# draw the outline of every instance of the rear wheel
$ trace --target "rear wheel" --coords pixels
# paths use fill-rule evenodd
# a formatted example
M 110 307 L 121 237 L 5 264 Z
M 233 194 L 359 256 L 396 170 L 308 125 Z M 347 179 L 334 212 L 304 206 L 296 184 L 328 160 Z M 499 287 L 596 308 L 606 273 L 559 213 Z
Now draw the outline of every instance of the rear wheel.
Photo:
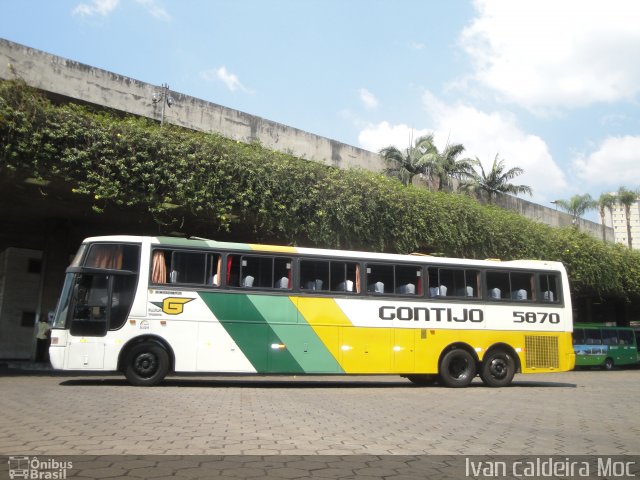
M 501 350 L 494 350 L 485 356 L 481 366 L 480 377 L 487 386 L 494 387 L 502 387 L 510 384 L 515 374 L 515 362 L 513 356 L 508 352 Z
M 453 349 L 446 353 L 440 362 L 439 377 L 442 384 L 448 387 L 459 388 L 468 386 L 476 375 L 476 362 L 472 355 L 467 351 L 463 349 Z
M 169 366 L 169 357 L 167 352 L 163 347 L 158 344 L 149 342 L 137 345 L 132 348 L 127 357 L 124 373 L 127 379 L 132 385 L 141 386 L 153 386 L 159 384 L 167 374 Z

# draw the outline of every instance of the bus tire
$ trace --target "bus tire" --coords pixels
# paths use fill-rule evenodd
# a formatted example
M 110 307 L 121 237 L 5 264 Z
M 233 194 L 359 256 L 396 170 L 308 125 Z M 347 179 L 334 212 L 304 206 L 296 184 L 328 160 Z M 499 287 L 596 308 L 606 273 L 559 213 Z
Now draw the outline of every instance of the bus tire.
M 612 370 L 614 367 L 614 363 L 613 359 L 608 357 L 609 358 L 606 358 L 603 366 L 605 370 Z
M 163 380 L 167 373 L 169 368 L 169 356 L 166 350 L 160 345 L 156 343 L 146 342 L 133 346 L 128 354 L 124 370 L 125 376 L 130 384 L 137 386 L 154 386 L 158 384 Z
M 437 380 L 437 375 L 429 374 L 416 374 L 412 375 L 408 375 L 405 377 L 415 385 L 424 386 L 433 385 Z
M 458 388 L 467 387 L 472 381 L 476 374 L 476 362 L 473 356 L 467 351 L 461 348 L 457 348 L 449 351 L 445 354 L 440 363 L 439 374 L 440 381 L 444 386 L 452 388 Z
M 503 387 L 510 384 L 514 376 L 516 368 L 514 359 L 512 355 L 506 351 L 499 349 L 490 352 L 484 357 L 480 372 L 480 376 L 485 385 L 492 387 Z

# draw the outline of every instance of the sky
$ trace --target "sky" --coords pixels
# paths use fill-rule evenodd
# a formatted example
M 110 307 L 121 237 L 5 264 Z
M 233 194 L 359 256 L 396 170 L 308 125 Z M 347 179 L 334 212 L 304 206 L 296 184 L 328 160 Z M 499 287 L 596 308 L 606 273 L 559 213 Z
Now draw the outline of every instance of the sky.
M 466 147 L 462 157 L 477 158 L 489 169 L 497 154 L 509 167 L 521 167 L 525 173 L 512 181 L 533 188 L 532 201 L 553 208 L 553 201 L 589 192 L 594 198 L 622 187 L 640 188 L 640 0 L 631 0 L 173 0 L 0 0 L 0 37 L 44 51 L 156 85 L 169 84 L 169 89 L 372 151 L 391 145 L 405 150 L 411 140 L 432 132 L 439 148 L 458 142 Z

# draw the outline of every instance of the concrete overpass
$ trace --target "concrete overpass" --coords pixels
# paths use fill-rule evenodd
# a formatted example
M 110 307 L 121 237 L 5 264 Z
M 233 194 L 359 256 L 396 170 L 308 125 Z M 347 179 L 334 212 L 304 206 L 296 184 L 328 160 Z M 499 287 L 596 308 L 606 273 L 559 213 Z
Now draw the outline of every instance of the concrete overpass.
M 55 99 L 84 103 L 171 123 L 191 129 L 215 133 L 244 142 L 259 141 L 264 147 L 340 168 L 357 167 L 380 172 L 385 166 L 377 154 L 275 122 L 173 91 L 169 92 L 175 101 L 170 109 L 153 100 L 164 93 L 162 86 L 154 85 L 37 50 L 0 38 L 0 79 L 21 79 Z M 99 216 L 51 186 L 47 187 L 46 198 L 37 185 L 9 185 L 0 178 L 0 215 L 4 224 L 0 236 L 0 358 L 23 358 L 31 355 L 33 340 L 33 322 L 54 308 L 69 257 L 84 237 L 97 234 L 150 232 L 154 227 L 138 219 L 124 220 L 115 212 Z M 513 197 L 503 197 L 500 201 L 501 206 L 514 210 L 529 218 L 554 226 L 570 225 L 573 219 L 567 214 Z M 580 228 L 598 238 L 602 235 L 601 225 L 581 219 Z M 613 230 L 606 229 L 607 240 L 613 241 Z

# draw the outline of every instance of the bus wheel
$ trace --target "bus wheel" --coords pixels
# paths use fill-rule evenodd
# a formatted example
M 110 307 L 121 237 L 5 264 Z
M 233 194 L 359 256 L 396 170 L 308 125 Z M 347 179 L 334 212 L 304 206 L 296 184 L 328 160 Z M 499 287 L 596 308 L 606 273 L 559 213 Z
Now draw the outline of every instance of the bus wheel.
M 169 366 L 169 357 L 165 349 L 160 345 L 153 343 L 143 343 L 133 347 L 127 357 L 124 373 L 127 379 L 132 385 L 141 386 L 154 386 L 161 382 L 167 374 Z
M 414 375 L 407 375 L 406 378 L 414 384 L 422 386 L 433 385 L 437 380 L 437 375 L 423 374 L 416 374 Z
M 481 368 L 480 376 L 486 386 L 493 387 L 502 387 L 510 384 L 515 374 L 515 362 L 512 355 L 502 350 L 494 350 L 484 357 Z
M 614 366 L 614 362 L 613 359 L 609 358 L 606 358 L 604 364 L 604 369 L 607 370 L 612 370 Z
M 445 354 L 440 363 L 439 376 L 441 383 L 447 387 L 459 388 L 468 386 L 476 375 L 476 362 L 472 355 L 464 349 L 453 349 Z

